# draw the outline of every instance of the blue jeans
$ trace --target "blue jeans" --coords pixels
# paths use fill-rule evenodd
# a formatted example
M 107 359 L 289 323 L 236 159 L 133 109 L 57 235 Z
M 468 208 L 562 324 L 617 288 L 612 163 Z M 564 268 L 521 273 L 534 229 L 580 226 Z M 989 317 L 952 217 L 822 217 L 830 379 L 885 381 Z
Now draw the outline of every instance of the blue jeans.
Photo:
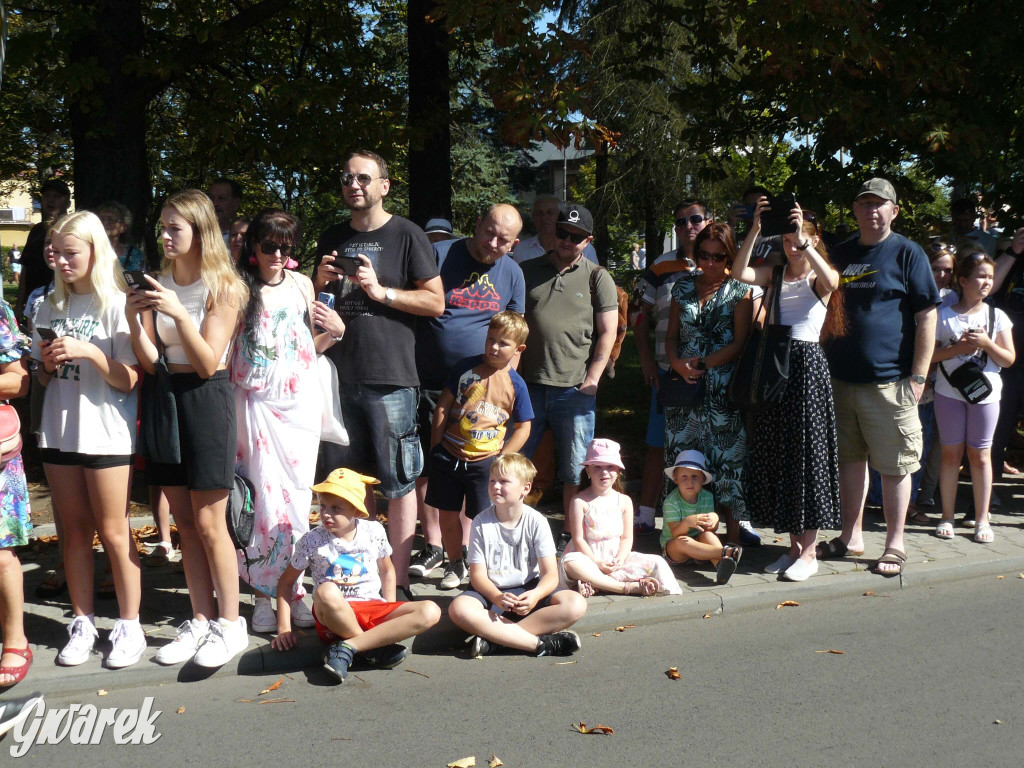
M 546 429 L 552 429 L 558 461 L 558 477 L 564 484 L 579 485 L 582 472 L 582 465 L 588 445 L 593 439 L 595 423 L 596 397 L 582 394 L 577 387 L 558 387 L 529 383 L 528 388 L 534 415 L 530 435 L 523 449 L 523 454 L 532 457 Z
M 379 489 L 387 499 L 402 498 L 413 490 L 415 481 L 423 469 L 423 455 L 419 441 L 417 425 L 417 407 L 419 396 L 417 388 L 375 386 L 347 382 L 340 387 L 339 400 L 350 442 L 347 447 L 328 442 L 321 442 L 321 474 L 325 476 L 334 469 L 345 467 L 378 478 L 381 482 Z

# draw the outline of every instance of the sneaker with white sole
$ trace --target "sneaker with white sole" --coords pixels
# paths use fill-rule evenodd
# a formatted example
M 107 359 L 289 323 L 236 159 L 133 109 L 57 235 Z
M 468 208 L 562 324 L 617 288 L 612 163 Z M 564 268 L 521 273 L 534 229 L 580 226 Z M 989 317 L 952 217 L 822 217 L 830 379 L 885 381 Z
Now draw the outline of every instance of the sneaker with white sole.
M 443 561 L 443 551 L 440 547 L 436 547 L 426 544 L 411 561 L 408 572 L 410 577 L 421 578 L 427 575 Z
M 140 660 L 147 646 L 145 633 L 137 620 L 133 622 L 122 620 L 117 620 L 109 635 L 112 648 L 107 657 L 106 664 L 108 668 L 115 669 L 124 668 L 135 664 Z
M 291 623 L 293 627 L 306 628 L 311 628 L 316 626 L 315 619 L 310 609 L 306 605 L 301 598 L 290 601 L 291 615 Z
M 456 589 L 468 575 L 468 569 L 463 558 L 453 562 L 451 560 L 446 567 L 442 578 L 439 584 L 440 589 Z
M 573 654 L 581 649 L 581 642 L 577 633 L 567 630 L 538 636 L 539 642 L 535 656 L 567 656 Z
M 60 652 L 57 658 L 57 663 L 64 666 L 77 666 L 88 660 L 98 637 L 98 633 L 93 622 L 85 616 L 76 616 L 73 621 L 68 627 L 69 641 Z
M 796 559 L 787 552 L 782 555 L 775 561 L 764 568 L 764 573 L 776 575 L 785 572 L 789 567 L 793 565 Z
M 222 618 L 215 622 L 210 622 L 210 631 L 205 641 L 199 648 L 194 657 L 194 661 L 197 665 L 209 668 L 221 667 L 247 648 L 249 643 L 245 619 L 241 617 L 235 621 L 228 621 Z
M 271 633 L 276 632 L 278 627 L 276 614 L 273 608 L 271 599 L 266 597 L 256 597 L 255 604 L 250 625 L 253 631 L 259 633 Z
M 739 544 L 746 547 L 757 547 L 761 545 L 761 537 L 755 530 L 749 521 L 743 520 L 739 522 Z
M 163 665 L 171 665 L 185 662 L 192 658 L 209 633 L 210 622 L 192 619 L 184 622 L 177 628 L 177 635 L 174 641 L 160 648 L 155 657 L 156 662 Z

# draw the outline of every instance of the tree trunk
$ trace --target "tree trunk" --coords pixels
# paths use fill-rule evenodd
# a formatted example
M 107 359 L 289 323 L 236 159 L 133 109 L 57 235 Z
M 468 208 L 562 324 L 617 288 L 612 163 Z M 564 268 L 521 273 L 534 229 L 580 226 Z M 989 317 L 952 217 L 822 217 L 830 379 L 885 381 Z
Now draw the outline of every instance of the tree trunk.
M 409 218 L 422 227 L 430 217 L 444 217 L 450 220 L 452 215 L 452 181 L 449 91 L 450 82 L 447 32 L 443 22 L 429 23 L 425 17 L 435 8 L 434 0 L 408 0 L 408 35 L 409 70 L 408 77 L 409 111 L 408 129 L 409 139 Z
M 601 142 L 595 153 L 595 190 L 592 198 L 588 203 L 594 218 L 594 244 L 600 264 L 607 268 L 610 256 L 610 239 L 608 222 L 607 199 L 606 191 L 609 180 L 609 161 L 606 142 Z

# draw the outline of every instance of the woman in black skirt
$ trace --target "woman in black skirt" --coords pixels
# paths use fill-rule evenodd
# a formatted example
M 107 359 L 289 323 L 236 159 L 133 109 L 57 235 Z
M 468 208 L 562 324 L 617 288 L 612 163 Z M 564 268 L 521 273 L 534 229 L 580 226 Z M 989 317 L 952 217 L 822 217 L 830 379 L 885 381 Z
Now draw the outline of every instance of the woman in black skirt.
M 784 235 L 786 261 L 781 294 L 779 324 L 793 326 L 789 384 L 780 405 L 755 413 L 745 472 L 747 501 L 755 526 L 773 526 L 776 533 L 790 533 L 790 549 L 764 570 L 790 581 L 804 581 L 818 571 L 815 544 L 819 528 L 836 529 L 840 522 L 837 439 L 829 371 L 820 341 L 844 333 L 845 325 L 838 273 L 828 260 L 814 216 L 796 206 L 790 215 L 797 231 Z M 761 217 L 770 207 L 764 196 L 757 204 L 750 234 L 734 260 L 733 275 L 742 281 L 768 287 L 772 281 L 773 267 L 769 265 L 752 268 L 748 266 L 753 246 L 761 227 Z M 773 297 L 765 295 L 766 307 Z

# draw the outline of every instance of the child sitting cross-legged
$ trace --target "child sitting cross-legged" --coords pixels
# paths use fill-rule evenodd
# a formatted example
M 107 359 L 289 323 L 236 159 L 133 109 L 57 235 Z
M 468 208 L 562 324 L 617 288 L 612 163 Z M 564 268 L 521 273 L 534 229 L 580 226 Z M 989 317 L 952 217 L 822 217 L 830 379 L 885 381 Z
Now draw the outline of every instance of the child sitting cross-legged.
M 270 643 L 275 650 L 286 650 L 295 646 L 288 600 L 296 580 L 307 567 L 314 581 L 313 614 L 319 639 L 330 646 L 324 656 L 324 667 L 339 683 L 343 682 L 357 654 L 370 666 L 389 669 L 398 665 L 407 655 L 407 648 L 396 643 L 422 633 L 440 621 L 440 608 L 431 601 L 395 602 L 396 580 L 390 548 L 384 526 L 370 519 L 366 508 L 367 486 L 379 483 L 376 479 L 343 468 L 334 470 L 325 481 L 311 488 L 319 497 L 321 524 L 301 537 L 295 546 L 292 561 L 277 584 L 277 594 L 286 598 L 278 601 L 278 636 Z
M 537 655 L 570 655 L 581 648 L 578 634 L 566 630 L 586 613 L 586 600 L 576 591 L 559 588 L 555 546 L 548 522 L 539 512 L 523 503 L 536 474 L 535 466 L 521 454 L 512 453 L 499 455 L 490 466 L 489 493 L 493 505 L 473 520 L 468 555 L 471 589 L 456 597 L 449 608 L 449 616 L 456 625 L 470 634 L 471 656 L 487 655 L 495 644 Z
M 670 563 L 677 565 L 691 561 L 711 561 L 717 568 L 716 581 L 720 584 L 727 583 L 735 571 L 742 553 L 741 547 L 731 544 L 723 545 L 715 533 L 719 524 L 719 516 L 715 513 L 713 495 L 702 487 L 713 481 L 713 475 L 707 470 L 705 456 L 697 450 L 686 450 L 679 453 L 674 465 L 664 471 L 677 487 L 670 492 L 663 505 L 663 527 L 661 537 L 662 550 Z

